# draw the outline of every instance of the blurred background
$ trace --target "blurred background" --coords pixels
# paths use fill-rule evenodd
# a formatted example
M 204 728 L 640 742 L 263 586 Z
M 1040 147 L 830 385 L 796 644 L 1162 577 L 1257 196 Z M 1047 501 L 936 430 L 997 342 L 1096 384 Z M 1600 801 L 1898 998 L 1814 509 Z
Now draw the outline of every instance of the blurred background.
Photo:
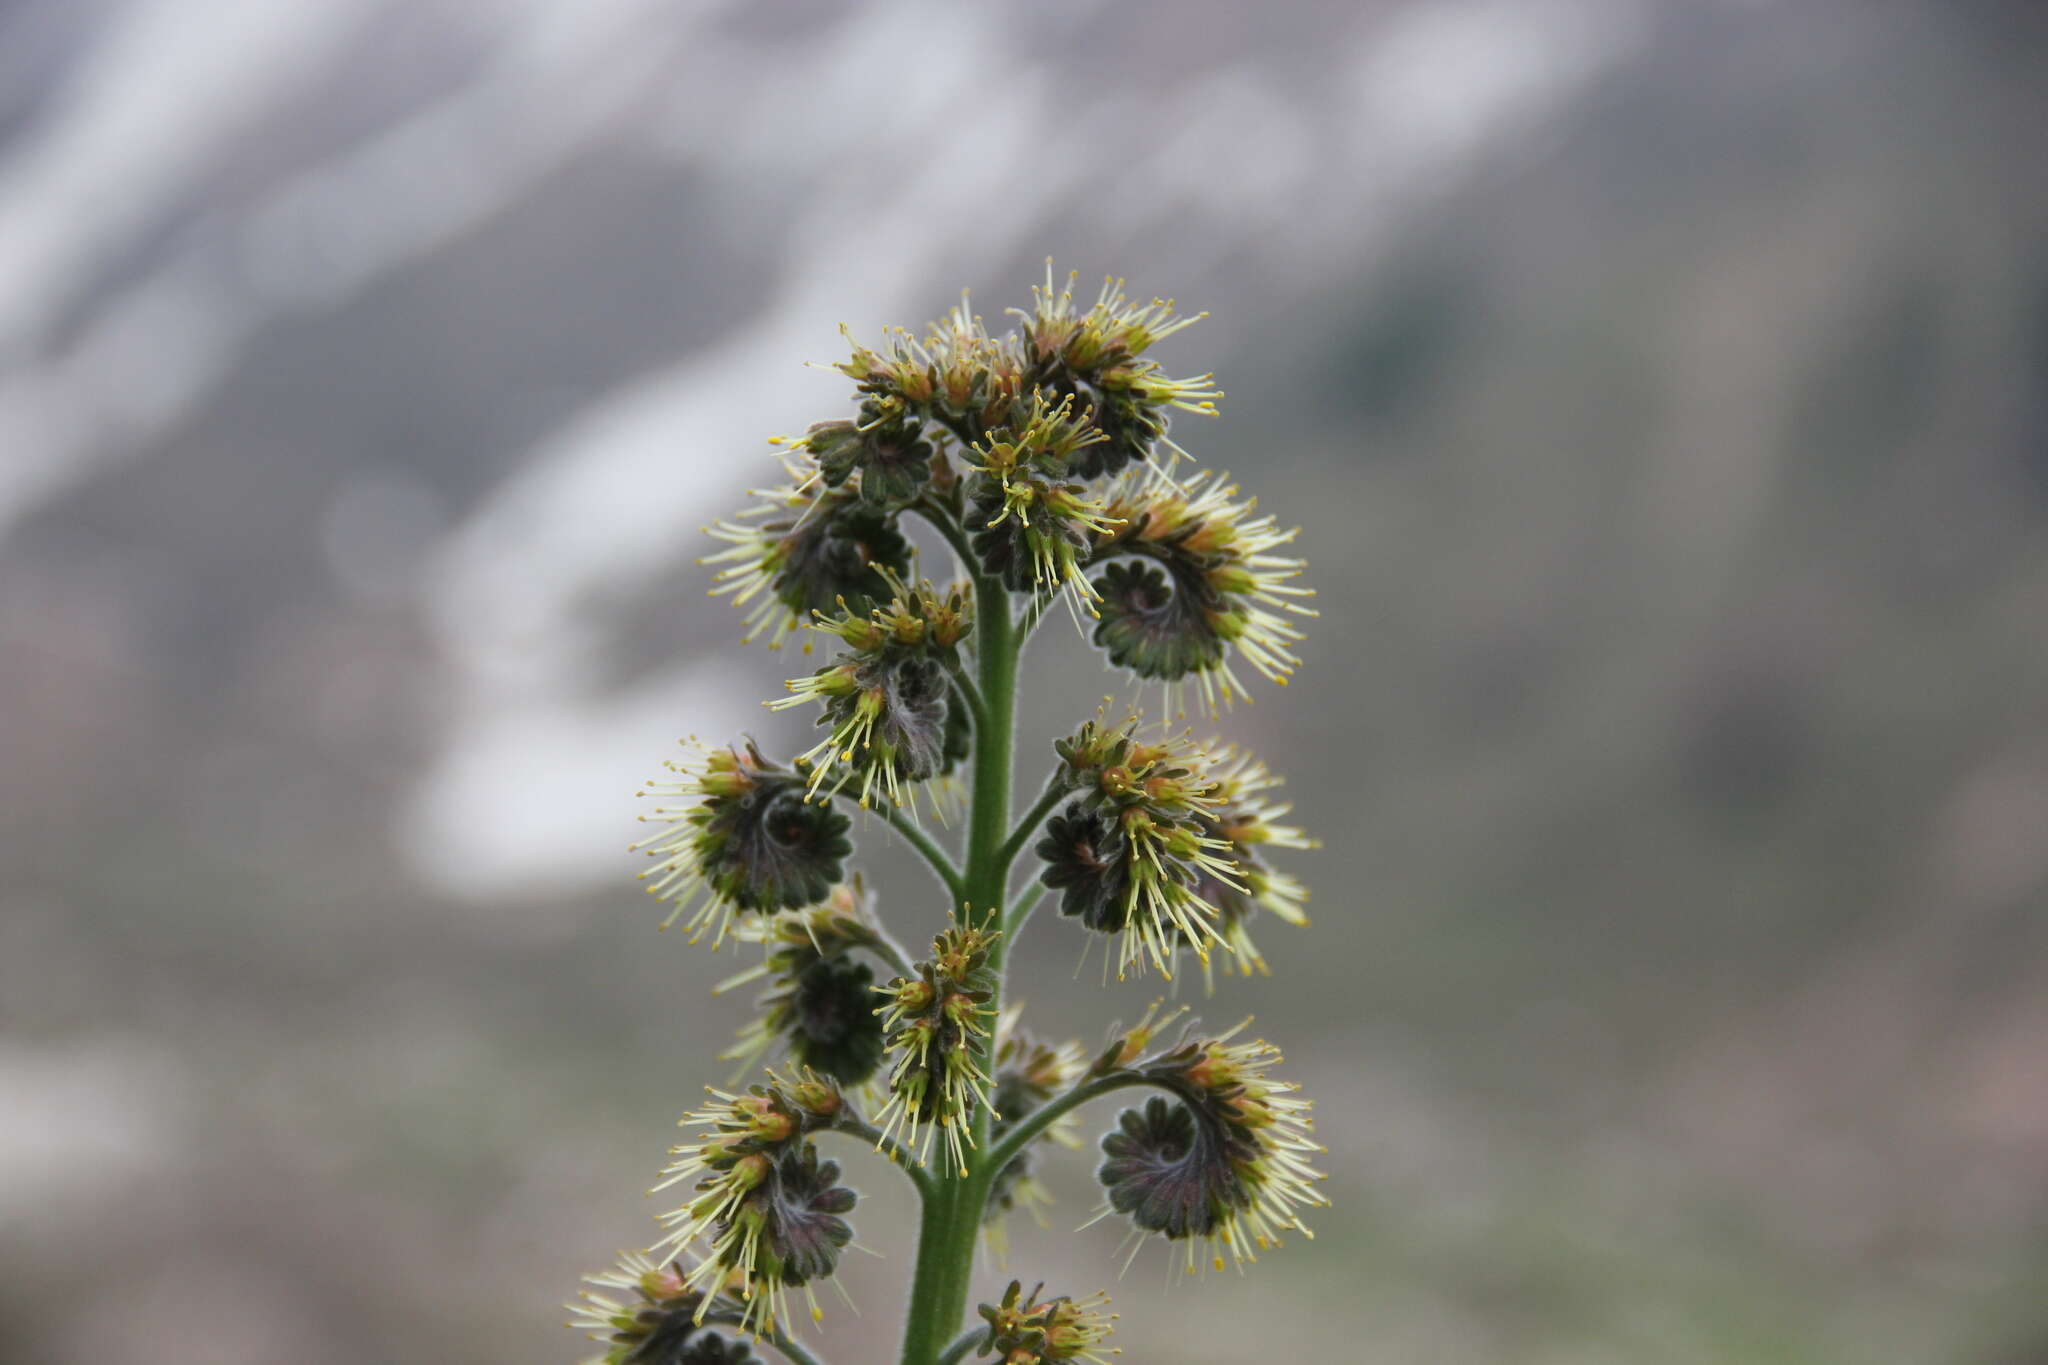
M 1025 302 L 1045 258 L 1214 315 L 1161 351 L 1169 371 L 1218 374 L 1225 416 L 1174 433 L 1302 531 L 1322 609 L 1295 685 L 1224 722 L 1293 778 L 1316 924 L 1264 927 L 1272 980 L 1222 980 L 1209 1019 L 1255 1015 L 1317 1100 L 1332 1200 L 1315 1239 L 1195 1287 L 1097 1225 L 1086 1153 L 1058 1168 L 1053 1227 L 1013 1232 L 1015 1273 L 1117 1294 L 1126 1359 L 1230 1362 L 1289 1355 L 1398 1363 L 2048 1362 L 2048 7 L 2017 0 L 1405 0 L 981 4 L 643 0 L 8 0 L 0 17 L 0 1357 L 27 1362 L 555 1362 L 583 1354 L 559 1307 L 583 1272 L 652 1237 L 648 1183 L 746 1006 L 708 990 L 738 965 L 663 936 L 633 882 L 634 792 L 685 733 L 794 741 L 803 723 L 758 708 L 802 662 L 737 645 L 733 614 L 705 598 L 699 529 L 776 469 L 763 438 L 847 411 L 836 326 L 922 325 L 970 285 L 985 314 Z M 838 1365 L 890 1359 L 910 1245 L 902 1182 L 853 1154 L 863 1243 L 827 1343 Z M 1153 997 L 1157 979 L 1100 988 L 1072 924 L 1041 915 L 1020 953 L 1019 991 L 1040 1029 L 1094 1040 Z M 1046 741 L 1122 685 L 1057 628 L 1033 657 L 1024 731 Z M 889 917 L 910 938 L 939 925 L 929 887 L 875 826 L 862 839 Z

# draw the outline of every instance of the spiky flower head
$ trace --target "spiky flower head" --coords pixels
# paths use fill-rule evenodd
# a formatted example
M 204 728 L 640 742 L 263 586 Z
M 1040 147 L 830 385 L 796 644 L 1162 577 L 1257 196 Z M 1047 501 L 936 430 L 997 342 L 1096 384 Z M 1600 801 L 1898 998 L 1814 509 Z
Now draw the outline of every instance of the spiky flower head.
M 997 1117 L 991 1127 L 991 1141 L 999 1142 L 1020 1120 L 1080 1080 L 1086 1060 L 1079 1042 L 1070 1041 L 1056 1045 L 1035 1036 L 1020 1025 L 1021 1007 L 1006 1007 L 998 1018 L 991 1058 L 993 1081 L 991 1101 Z M 999 1256 L 1005 1251 L 1004 1216 L 1021 1206 L 1039 1217 L 1040 1207 L 1051 1202 L 1051 1195 L 1034 1176 L 1034 1152 L 1029 1145 L 993 1177 L 984 1217 L 989 1241 Z M 1038 1140 L 1077 1149 L 1081 1146 L 1074 1115 L 1066 1113 L 1049 1126 Z
M 978 1310 L 988 1327 L 977 1349 L 977 1356 L 993 1356 L 1002 1365 L 1058 1365 L 1062 1362 L 1079 1361 L 1107 1365 L 1106 1357 L 1097 1349 L 1110 1337 L 1116 1315 L 1102 1311 L 1110 1300 L 1103 1292 L 1078 1300 L 1063 1296 L 1042 1300 L 1043 1283 L 1024 1293 L 1021 1281 L 1012 1281 L 999 1305 L 981 1304 Z M 1109 1354 L 1121 1354 L 1113 1347 Z
M 707 748 L 686 744 L 686 759 L 665 764 L 673 778 L 650 782 L 642 792 L 664 801 L 640 820 L 661 825 L 660 831 L 633 847 L 659 861 L 642 875 L 650 894 L 674 905 L 662 928 L 684 916 L 693 942 L 708 929 L 720 943 L 735 912 L 767 912 L 810 905 L 824 899 L 841 880 L 844 860 L 851 852 L 847 816 L 829 806 L 807 803 L 803 778 L 765 759 L 751 741 L 741 746 Z
M 1129 1216 L 1138 1228 L 1187 1243 L 1186 1268 L 1196 1269 L 1195 1239 L 1207 1241 L 1215 1268 L 1223 1268 L 1226 1254 L 1239 1265 L 1256 1259 L 1256 1252 L 1280 1244 L 1286 1230 L 1314 1236 L 1301 1219 L 1301 1209 L 1328 1204 L 1314 1186 L 1323 1177 L 1307 1163 L 1323 1149 L 1311 1137 L 1310 1102 L 1296 1096 L 1297 1087 L 1268 1075 L 1281 1054 L 1265 1041 L 1231 1042 L 1244 1025 L 1216 1038 L 1189 1040 L 1132 1068 L 1176 1098 L 1152 1097 L 1142 1108 L 1123 1111 L 1118 1129 L 1101 1140 L 1106 1159 L 1097 1174 L 1108 1193 L 1108 1210 Z
M 1211 947 L 1221 941 L 1218 909 L 1200 894 L 1210 882 L 1241 890 L 1228 842 L 1215 834 L 1212 816 L 1218 806 L 1217 785 L 1207 772 L 1212 756 L 1184 734 L 1145 743 L 1138 738 L 1136 718 L 1116 727 L 1092 720 L 1055 746 L 1064 763 L 1059 776 L 1077 795 L 1049 821 L 1035 851 L 1045 864 L 1040 880 L 1061 893 L 1060 911 L 1094 930 L 1118 936 L 1118 975 L 1150 962 L 1171 977 L 1173 955 L 1183 946 L 1191 947 L 1206 964 Z
M 894 978 L 884 989 L 881 1013 L 895 1061 L 889 1079 L 889 1100 L 875 1118 L 886 1136 L 900 1128 L 921 1164 L 928 1159 L 934 1130 L 943 1135 L 947 1156 L 962 1175 L 967 1174 L 965 1150 L 974 1143 L 970 1129 L 976 1110 L 990 1106 L 989 1079 L 975 1058 L 976 1049 L 989 1037 L 990 1003 L 999 984 L 988 957 L 1000 931 L 957 925 L 934 938 L 932 957 L 918 964 L 915 976 Z
M 864 396 L 896 399 L 920 411 L 952 432 L 980 433 L 1007 424 L 1026 392 L 1027 370 L 1015 337 L 992 338 L 963 293 L 960 304 L 931 326 L 921 340 L 902 328 L 889 329 L 879 352 L 848 339 L 852 356 L 834 367 L 854 380 Z
M 877 787 L 892 804 L 906 805 L 917 784 L 949 772 L 967 754 L 972 722 L 952 682 L 959 664 L 959 645 L 970 631 L 971 613 L 964 590 L 956 586 L 942 593 L 927 582 L 911 588 L 891 577 L 892 599 L 861 613 L 842 607 L 818 620 L 818 630 L 846 644 L 832 662 L 809 677 L 787 681 L 788 696 L 767 703 L 774 710 L 820 702 L 819 725 L 830 728 L 827 737 L 798 760 L 809 769 L 808 788 L 814 797 L 834 793 L 857 780 L 859 804 L 869 806 Z
M 722 1057 L 747 1068 L 779 1043 L 793 1060 L 845 1086 L 858 1086 L 875 1074 L 885 1051 L 872 968 L 851 956 L 856 949 L 875 949 L 881 938 L 857 886 L 841 886 L 821 905 L 752 921 L 737 930 L 737 937 L 765 945 L 764 962 L 719 984 L 718 993 L 766 976 L 771 984 L 757 1001 L 757 1013 Z
M 814 1318 L 821 1316 L 809 1284 L 830 1276 L 853 1232 L 842 1216 L 855 1207 L 856 1192 L 838 1185 L 838 1164 L 819 1158 L 810 1134 L 854 1119 L 847 1100 L 827 1078 L 800 1070 L 785 1078 L 775 1075 L 741 1095 L 712 1090 L 712 1103 L 685 1116 L 680 1125 L 708 1130 L 700 1139 L 675 1147 L 655 1191 L 686 1183 L 696 1194 L 688 1204 L 661 1216 L 669 1232 L 660 1245 L 680 1250 L 702 1247 L 702 1258 L 684 1279 L 687 1286 L 707 1295 L 722 1289 L 740 1299 L 742 1325 L 764 1334 L 787 1321 L 786 1290 L 802 1287 Z
M 1206 706 L 1212 710 L 1249 696 L 1230 665 L 1233 655 L 1273 682 L 1285 685 L 1301 661 L 1292 649 L 1304 636 L 1294 620 L 1316 615 L 1301 602 L 1314 592 L 1295 583 L 1305 566 L 1302 560 L 1272 553 L 1295 539 L 1296 529 L 1281 530 L 1271 515 L 1255 515 L 1256 500 L 1240 499 L 1227 474 L 1203 472 L 1181 482 L 1170 469 L 1147 468 L 1126 473 L 1104 498 L 1104 515 L 1119 527 L 1095 552 L 1095 563 L 1115 558 L 1092 583 L 1100 620 L 1092 636 L 1114 663 L 1144 677 L 1174 685 L 1192 677 Z
M 712 1299 L 689 1287 L 679 1262 L 658 1264 L 639 1252 L 624 1254 L 613 1268 L 584 1277 L 586 1286 L 577 1303 L 569 1305 L 573 1315 L 569 1326 L 582 1330 L 606 1349 L 585 1359 L 584 1365 L 758 1365 L 758 1359 L 746 1343 L 702 1326 L 704 1316 L 735 1321 L 743 1305 L 715 1294 Z
M 1034 288 L 1034 306 L 1028 313 L 1018 309 L 1024 351 L 1034 385 L 1057 398 L 1071 397 L 1103 439 L 1074 464 L 1072 475 L 1085 480 L 1117 473 L 1133 463 L 1150 464 L 1160 444 L 1178 453 L 1167 437 L 1171 409 L 1212 417 L 1221 392 L 1213 388 L 1209 374 L 1180 380 L 1169 378 L 1145 352 L 1158 341 L 1192 325 L 1206 315 L 1176 317 L 1172 301 L 1155 299 L 1138 306 L 1127 297 L 1123 280 L 1107 278 L 1091 307 L 1077 312 L 1071 273 L 1064 287 L 1056 287 L 1048 261 L 1044 286 Z
M 796 457 L 785 457 L 786 484 L 756 493 L 764 500 L 704 530 L 728 546 L 699 561 L 720 566 L 712 591 L 746 612 L 747 642 L 766 632 L 771 647 L 779 647 L 791 631 L 843 603 L 860 612 L 889 594 L 889 576 L 909 573 L 912 549 L 898 528 L 896 514 L 863 498 L 858 484 L 828 487 L 816 457 L 806 448 Z
M 999 429 L 971 451 L 966 520 L 982 569 L 1001 579 L 1011 591 L 1049 594 L 1064 590 L 1072 606 L 1090 611 L 1095 592 L 1083 569 L 1096 544 L 1113 534 L 1122 521 L 1105 513 L 1100 499 L 1077 480 L 1086 450 L 1106 440 L 1067 397 L 1049 403 L 1042 393 L 1035 396 L 1024 420 L 1014 429 Z
M 828 488 L 851 486 L 866 508 L 891 511 L 911 503 L 931 479 L 934 449 L 914 409 L 900 397 L 884 394 L 861 403 L 857 420 L 813 424 L 803 441 L 803 448 L 816 459 L 820 476 Z

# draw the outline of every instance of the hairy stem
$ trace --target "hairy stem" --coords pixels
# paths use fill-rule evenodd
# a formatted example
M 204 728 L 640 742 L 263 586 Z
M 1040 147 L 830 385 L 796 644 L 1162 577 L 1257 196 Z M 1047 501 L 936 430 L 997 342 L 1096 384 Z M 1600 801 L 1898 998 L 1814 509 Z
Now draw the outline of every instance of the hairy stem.
M 944 886 L 951 902 L 958 903 L 966 892 L 962 872 L 930 836 L 899 808 L 884 804 L 861 808 L 878 816 L 919 853 Z M 840 793 L 841 799 L 858 803 L 851 794 Z
M 947 509 L 936 505 L 928 497 L 910 505 L 913 510 L 938 532 L 953 552 L 962 571 L 974 573 L 978 562 L 973 553 L 961 524 Z M 1001 604 L 1007 615 L 1008 604 L 1006 600 Z M 987 605 L 978 601 L 977 606 Z
M 874 937 L 870 949 L 899 975 L 906 978 L 915 975 L 916 970 L 914 961 L 904 946 L 878 924 L 870 924 L 870 929 Z
M 1063 781 L 1063 769 L 1057 769 L 1048 778 L 1040 797 L 1024 815 L 1003 845 L 1001 856 L 1005 872 L 1044 820 L 1070 791 Z
M 1006 940 L 1014 944 L 1024 925 L 1029 919 L 1048 889 L 1043 883 L 1035 883 L 1027 890 L 1020 891 L 1015 901 L 1006 914 L 1003 926 Z
M 1008 594 L 1000 581 L 977 573 L 974 578 L 976 594 L 975 657 L 982 711 L 975 739 L 972 801 L 965 868 L 954 904 L 955 921 L 979 925 L 1001 914 L 1006 891 L 1018 639 Z M 972 1156 L 965 1174 L 947 1163 L 927 1174 L 932 1184 L 923 1202 L 917 1255 L 901 1358 L 903 1365 L 936 1365 L 961 1328 L 971 1283 L 975 1249 L 994 1166 L 980 1156 L 989 1143 L 987 1112 L 975 1113 L 965 1136 Z M 956 523 L 932 517 L 970 567 L 974 562 Z M 988 961 L 1001 982 L 1004 942 L 997 937 Z M 986 1073 L 992 1039 L 977 1048 L 976 1064 Z M 1000 988 L 988 1004 L 991 1013 L 1000 1007 Z
M 981 1327 L 970 1327 L 961 1333 L 939 1356 L 937 1365 L 955 1365 L 962 1360 L 982 1341 L 986 1334 Z
M 761 1337 L 794 1365 L 825 1365 L 818 1356 L 797 1343 L 779 1328 L 771 1328 Z M 718 1312 L 705 1315 L 704 1322 L 708 1325 L 720 1325 L 738 1327 L 751 1332 L 754 1328 L 745 1323 L 741 1314 Z
M 931 1176 L 918 1163 L 915 1154 L 893 1136 L 886 1136 L 872 1125 L 859 1121 L 851 1121 L 843 1117 L 833 1125 L 832 1130 L 873 1144 L 877 1152 L 883 1154 L 908 1177 L 922 1199 L 928 1199 L 932 1192 Z
M 1027 1114 L 1011 1129 L 987 1156 L 985 1164 L 990 1170 L 1001 1170 L 1062 1115 L 1096 1098 L 1120 1089 L 1156 1083 L 1135 1072 L 1119 1071 L 1085 1081 Z

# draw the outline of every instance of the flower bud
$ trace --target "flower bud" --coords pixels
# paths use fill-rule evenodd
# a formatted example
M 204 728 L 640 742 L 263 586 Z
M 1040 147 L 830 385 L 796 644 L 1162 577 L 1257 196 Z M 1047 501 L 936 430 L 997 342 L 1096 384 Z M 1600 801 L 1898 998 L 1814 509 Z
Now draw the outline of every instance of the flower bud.
M 1097 1172 L 1112 1209 L 1129 1216 L 1138 1227 L 1187 1244 L 1186 1267 L 1195 1269 L 1194 1238 L 1210 1242 L 1214 1264 L 1221 1269 L 1227 1255 L 1241 1264 L 1256 1259 L 1256 1252 L 1278 1245 L 1287 1230 L 1313 1236 L 1300 1217 L 1301 1208 L 1327 1204 L 1314 1185 L 1323 1177 L 1308 1165 L 1310 1155 L 1324 1150 L 1311 1139 L 1310 1103 L 1296 1096 L 1297 1087 L 1267 1075 L 1280 1054 L 1266 1042 L 1230 1043 L 1236 1030 L 1216 1038 L 1185 1042 L 1131 1068 L 1174 1097 L 1154 1096 L 1142 1108 L 1123 1111 L 1117 1129 L 1101 1141 L 1106 1160 Z
M 1106 1358 L 1095 1349 L 1110 1337 L 1115 1315 L 1102 1312 L 1109 1299 L 1101 1293 L 1079 1301 L 1063 1296 L 1041 1301 L 1043 1283 L 1025 1295 L 1020 1281 L 1012 1281 L 999 1305 L 981 1304 L 978 1310 L 988 1326 L 976 1354 L 994 1357 L 1006 1365 L 1059 1365 L 1063 1362 L 1080 1361 L 1106 1365 Z
M 986 963 L 997 933 L 984 929 L 955 926 L 933 940 L 933 957 L 919 964 L 917 977 L 895 979 L 887 989 L 889 999 L 880 1012 L 889 1031 L 888 1046 L 897 1057 L 889 1079 L 890 1099 L 875 1118 L 886 1136 L 900 1126 L 921 1163 L 927 1161 L 934 1127 L 944 1132 L 950 1160 L 965 1175 L 965 1148 L 973 1143 L 969 1128 L 977 1108 L 989 1106 L 989 1080 L 975 1060 L 976 1046 L 990 1035 L 986 1024 L 997 979 Z
M 728 547 L 699 561 L 720 566 L 713 591 L 747 611 L 747 641 L 767 631 L 771 647 L 778 647 L 793 629 L 843 604 L 860 612 L 887 596 L 889 577 L 909 572 L 911 548 L 896 526 L 896 513 L 869 505 L 850 487 L 826 488 L 814 459 L 789 464 L 790 482 L 766 493 L 767 500 L 706 529 Z
M 572 1310 L 571 1326 L 583 1330 L 606 1349 L 586 1359 L 583 1365 L 760 1365 L 746 1342 L 728 1338 L 701 1325 L 700 1308 L 722 1317 L 736 1317 L 741 1306 L 721 1297 L 708 1302 L 703 1294 L 687 1286 L 681 1267 L 673 1262 L 658 1266 L 640 1253 L 626 1253 L 614 1268 L 584 1277 L 588 1287 Z
M 835 421 L 812 425 L 804 442 L 828 488 L 839 488 L 851 479 L 862 504 L 875 509 L 898 509 L 914 500 L 930 479 L 933 450 L 909 404 L 900 396 L 881 396 L 862 403 L 858 422 Z M 909 392 L 929 393 L 928 383 L 912 382 Z
M 1255 501 L 1235 501 L 1238 491 L 1225 474 L 1201 473 L 1183 483 L 1162 469 L 1126 473 L 1104 499 L 1104 517 L 1117 519 L 1120 527 L 1095 553 L 1094 562 L 1127 555 L 1149 562 L 1110 562 L 1093 582 L 1100 620 L 1093 637 L 1117 666 L 1172 684 L 1193 676 L 1210 709 L 1247 695 L 1228 663 L 1232 654 L 1283 686 L 1300 661 L 1292 649 L 1304 636 L 1292 619 L 1316 615 L 1299 601 L 1314 594 L 1295 583 L 1305 564 L 1272 552 L 1294 540 L 1295 530 L 1280 531 L 1271 516 L 1254 516 Z
M 736 1279 L 740 1286 L 742 1323 L 764 1333 L 786 1319 L 784 1291 L 833 1274 L 838 1252 L 852 1237 L 842 1216 L 855 1206 L 854 1191 L 837 1186 L 838 1165 L 820 1160 L 808 1135 L 851 1116 L 838 1089 L 815 1073 L 799 1072 L 790 1080 L 774 1076 L 742 1097 L 713 1091 L 714 1103 L 683 1118 L 683 1125 L 713 1128 L 712 1138 L 678 1147 L 656 1190 L 694 1181 L 697 1198 L 661 1218 L 670 1231 L 662 1245 L 683 1248 L 705 1243 L 704 1257 L 687 1276 L 689 1287 L 708 1294 Z
M 801 779 L 766 760 L 750 742 L 743 748 L 710 749 L 666 765 L 676 778 L 648 784 L 643 794 L 682 799 L 686 804 L 660 806 L 640 819 L 660 823 L 663 830 L 634 847 L 661 861 L 643 876 L 650 894 L 674 904 L 664 929 L 696 906 L 688 925 L 693 941 L 711 926 L 720 942 L 735 911 L 767 912 L 810 905 L 824 899 L 841 880 L 843 861 L 851 851 L 846 816 L 831 808 L 807 803 Z
M 846 610 L 820 619 L 819 630 L 843 639 L 851 648 L 810 678 L 788 681 L 789 696 L 768 704 L 777 710 L 815 700 L 824 704 L 818 723 L 831 733 L 798 761 L 810 768 L 809 791 L 835 793 L 858 778 L 860 805 L 868 806 L 877 786 L 893 804 L 906 805 L 915 785 L 945 774 L 966 754 L 970 720 L 950 677 L 959 666 L 958 643 L 967 633 L 967 607 L 959 588 L 942 597 L 929 583 L 910 588 L 891 578 L 895 598 L 863 615 Z

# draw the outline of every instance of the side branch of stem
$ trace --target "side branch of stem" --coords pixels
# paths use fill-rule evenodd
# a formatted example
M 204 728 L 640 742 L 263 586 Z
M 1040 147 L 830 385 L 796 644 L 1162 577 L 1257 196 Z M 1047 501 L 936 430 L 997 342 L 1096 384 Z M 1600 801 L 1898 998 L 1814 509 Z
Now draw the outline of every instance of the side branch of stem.
M 852 1121 L 842 1117 L 830 1130 L 873 1144 L 877 1152 L 884 1155 L 908 1177 L 921 1199 L 931 1198 L 933 1187 L 931 1177 L 918 1163 L 914 1153 L 895 1137 L 884 1134 L 873 1126 L 863 1121 Z
M 938 1358 L 937 1365 L 957 1365 L 988 1335 L 983 1328 L 978 1326 L 969 1328 L 953 1341 Z
M 1048 778 L 1040 797 L 1025 814 L 1007 838 L 998 855 L 1002 870 L 1007 874 L 1009 867 L 1043 821 L 1070 792 L 1062 780 L 1062 771 L 1057 769 Z
M 930 836 L 899 808 L 886 804 L 863 807 L 878 816 L 919 853 L 944 886 L 951 902 L 956 903 L 964 896 L 965 886 L 962 872 Z M 850 794 L 840 793 L 842 800 L 855 801 Z
M 1060 1117 L 1087 1102 L 1120 1089 L 1156 1083 L 1137 1072 L 1116 1071 L 1107 1075 L 1088 1080 L 1027 1114 L 995 1145 L 986 1158 L 986 1168 L 993 1171 L 1002 1170 Z

